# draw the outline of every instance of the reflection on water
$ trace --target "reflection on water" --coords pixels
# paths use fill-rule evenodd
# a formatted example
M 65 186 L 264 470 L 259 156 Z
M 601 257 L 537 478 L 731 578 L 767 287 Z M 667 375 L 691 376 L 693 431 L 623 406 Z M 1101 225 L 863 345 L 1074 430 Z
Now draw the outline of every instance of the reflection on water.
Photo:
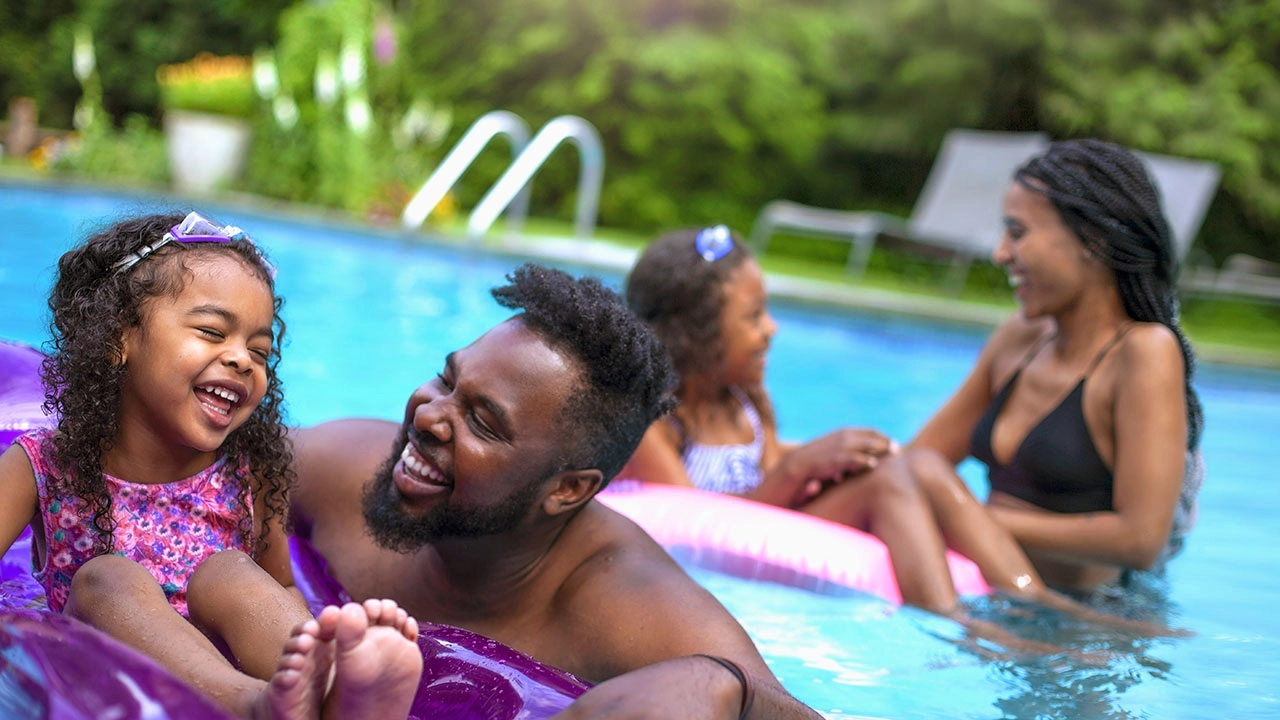
M 1170 682 L 1173 666 L 1168 652 L 1188 638 L 1147 637 L 1066 617 L 1059 612 L 999 597 L 970 599 L 965 603 L 974 619 L 996 622 L 1020 638 L 1056 646 L 1060 651 L 1046 654 L 1012 651 L 997 643 L 972 637 L 959 623 L 911 608 L 897 608 L 869 596 L 838 597 L 814 594 L 792 588 L 740 580 L 690 566 L 687 570 L 722 601 L 746 626 L 787 688 L 829 718 L 1147 718 L 1151 712 L 1128 701 L 1128 690 L 1145 684 Z M 1168 622 L 1159 602 L 1149 594 L 1126 614 L 1131 617 L 1158 622 Z

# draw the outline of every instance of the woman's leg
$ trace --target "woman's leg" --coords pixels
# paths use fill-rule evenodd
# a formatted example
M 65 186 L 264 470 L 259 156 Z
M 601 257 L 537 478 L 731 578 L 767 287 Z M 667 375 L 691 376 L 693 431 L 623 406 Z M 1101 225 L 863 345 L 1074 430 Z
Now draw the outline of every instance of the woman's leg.
M 224 550 L 209 557 L 197 568 L 188 581 L 187 598 L 191 622 L 207 634 L 224 642 L 243 671 L 254 678 L 268 679 L 276 671 L 282 646 L 296 628 L 313 616 L 299 592 L 284 587 L 245 553 L 237 550 Z
M 985 507 L 971 492 L 948 459 L 931 450 L 911 450 L 902 455 L 918 487 L 924 495 L 947 546 L 964 555 L 976 563 L 989 584 L 1011 594 L 1038 601 L 1046 589 L 1039 575 L 1017 541 L 989 515 Z
M 956 609 L 958 598 L 946 559 L 946 546 L 928 502 L 912 480 L 910 469 L 899 455 L 883 458 L 876 468 L 828 489 L 801 508 L 804 512 L 871 533 L 886 544 L 904 602 L 947 616 Z
M 948 546 L 973 560 L 979 567 L 988 583 L 1015 597 L 1066 613 L 1082 621 L 1111 626 L 1146 636 L 1180 636 L 1188 633 L 1157 623 L 1123 618 L 1096 610 L 1047 586 L 1016 539 L 995 521 L 984 505 L 977 500 L 947 459 L 932 451 L 918 450 L 909 452 L 908 458 L 915 478 L 939 523 Z

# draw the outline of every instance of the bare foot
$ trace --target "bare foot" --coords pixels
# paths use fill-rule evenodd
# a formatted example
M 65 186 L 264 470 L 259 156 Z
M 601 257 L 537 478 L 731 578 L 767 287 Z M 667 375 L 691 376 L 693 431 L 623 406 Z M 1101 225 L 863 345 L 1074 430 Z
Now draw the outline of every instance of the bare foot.
M 338 720 L 354 718 L 406 718 L 417 688 L 422 671 L 422 656 L 415 641 L 418 633 L 418 624 L 391 600 L 370 600 L 361 605 L 350 602 L 341 608 L 334 640 L 334 676 L 331 690 L 324 702 L 323 717 Z
M 408 615 L 409 614 L 392 599 L 368 599 L 362 605 L 371 626 L 377 625 L 391 627 L 401 632 L 408 640 L 416 642 L 419 634 L 419 627 L 416 620 Z
M 1079 620 L 1102 626 L 1108 626 L 1144 637 L 1185 637 L 1194 636 L 1195 632 L 1185 629 L 1173 628 L 1158 622 L 1130 619 L 1103 612 L 1078 602 L 1058 592 L 1047 589 L 1042 589 L 1030 595 L 1031 599 L 1047 607 L 1059 610 Z
M 323 701 L 328 690 L 333 662 L 333 642 L 340 618 L 339 608 L 331 606 L 325 609 L 317 618 L 297 625 L 284 645 L 274 674 L 252 708 L 251 717 L 255 720 L 315 720 L 319 717 Z

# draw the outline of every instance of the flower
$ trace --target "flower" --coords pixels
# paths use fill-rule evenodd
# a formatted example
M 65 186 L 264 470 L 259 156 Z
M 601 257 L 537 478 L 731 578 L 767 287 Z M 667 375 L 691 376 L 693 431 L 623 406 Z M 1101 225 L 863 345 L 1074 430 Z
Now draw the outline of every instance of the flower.
M 162 104 L 166 110 L 181 110 L 210 113 L 245 118 L 253 116 L 258 100 L 254 84 L 253 59 L 243 56 L 215 56 L 209 53 L 201 53 L 188 62 L 160 66 L 156 74 Z

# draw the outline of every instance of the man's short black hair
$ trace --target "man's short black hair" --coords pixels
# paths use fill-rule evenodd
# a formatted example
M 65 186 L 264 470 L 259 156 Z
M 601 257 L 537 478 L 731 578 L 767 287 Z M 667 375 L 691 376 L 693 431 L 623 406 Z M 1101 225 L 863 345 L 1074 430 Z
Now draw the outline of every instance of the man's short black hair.
M 599 468 L 606 484 L 621 470 L 652 423 L 673 408 L 676 377 L 667 352 L 652 330 L 631 312 L 620 295 L 592 277 L 575 278 L 562 271 L 527 262 L 506 277 L 511 284 L 492 289 L 493 296 L 504 307 L 523 310 L 517 319 L 558 351 L 576 359 L 582 370 L 579 389 L 572 397 L 562 419 L 568 440 L 561 469 Z

